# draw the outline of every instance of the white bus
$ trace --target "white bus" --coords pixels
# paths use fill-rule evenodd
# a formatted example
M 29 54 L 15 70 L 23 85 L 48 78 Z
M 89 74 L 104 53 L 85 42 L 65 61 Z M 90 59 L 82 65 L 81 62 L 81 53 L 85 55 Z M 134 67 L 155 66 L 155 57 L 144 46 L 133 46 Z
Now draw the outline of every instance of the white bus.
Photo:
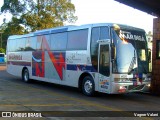
M 144 91 L 148 91 L 150 87 L 151 80 L 149 70 L 149 57 L 146 39 L 144 30 L 125 25 L 112 24 L 104 23 L 99 24 L 93 24 L 78 26 L 67 26 L 37 31 L 29 34 L 23 35 L 17 35 L 8 37 L 7 50 L 7 72 L 13 75 L 22 77 L 25 82 L 29 82 L 31 79 L 64 85 L 69 86 L 80 88 L 84 94 L 89 96 L 93 95 L 95 91 L 111 94 L 119 94 L 131 92 Z

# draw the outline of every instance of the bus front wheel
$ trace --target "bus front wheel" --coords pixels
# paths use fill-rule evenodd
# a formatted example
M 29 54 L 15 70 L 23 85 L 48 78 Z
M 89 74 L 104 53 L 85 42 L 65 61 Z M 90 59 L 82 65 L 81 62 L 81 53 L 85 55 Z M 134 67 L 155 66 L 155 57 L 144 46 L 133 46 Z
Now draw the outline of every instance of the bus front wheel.
M 82 86 L 82 90 L 83 94 L 87 95 L 88 96 L 93 96 L 95 91 L 95 87 L 94 82 L 92 78 L 93 77 L 87 76 L 83 79 Z
M 28 69 L 24 69 L 22 75 L 22 80 L 25 82 L 30 82 Z

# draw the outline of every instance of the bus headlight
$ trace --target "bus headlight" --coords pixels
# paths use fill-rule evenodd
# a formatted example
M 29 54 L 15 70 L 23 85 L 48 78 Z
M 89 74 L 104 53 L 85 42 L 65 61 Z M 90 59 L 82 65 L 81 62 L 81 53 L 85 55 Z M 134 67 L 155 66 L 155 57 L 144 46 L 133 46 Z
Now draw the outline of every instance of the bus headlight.
M 151 87 L 151 84 L 148 84 L 145 86 L 150 87 Z

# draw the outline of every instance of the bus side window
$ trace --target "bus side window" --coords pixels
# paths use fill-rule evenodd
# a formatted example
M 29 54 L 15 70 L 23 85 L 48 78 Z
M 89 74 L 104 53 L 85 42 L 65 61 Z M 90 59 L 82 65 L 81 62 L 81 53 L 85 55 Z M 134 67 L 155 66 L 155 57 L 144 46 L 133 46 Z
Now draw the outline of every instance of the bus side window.
M 50 36 L 52 35 L 43 35 L 41 36 L 37 36 L 35 37 L 36 41 L 35 45 L 36 43 L 36 50 L 40 51 L 45 50 L 49 50 L 50 46 Z M 48 49 L 48 47 L 49 47 L 49 48 Z
M 16 50 L 16 42 L 15 41 L 17 40 L 13 39 L 15 40 L 9 40 L 9 44 L 8 47 L 10 52 L 15 52 Z
M 91 42 L 90 46 L 91 52 L 91 58 L 92 64 L 94 68 L 94 69 L 98 71 L 98 45 L 97 40 L 99 40 L 100 32 L 100 28 L 98 27 L 94 27 L 93 29 L 92 27 L 91 38 Z
M 110 67 L 109 52 L 109 46 L 107 45 L 101 45 L 100 50 L 100 59 L 99 68 L 99 72 L 104 75 L 109 76 L 110 72 Z
M 36 50 L 36 44 L 37 40 L 36 42 L 36 37 L 30 37 L 26 38 L 25 42 L 26 40 L 26 44 L 25 51 L 32 51 Z
M 50 41 L 51 35 L 45 35 L 43 38 L 43 44 L 44 50 L 50 50 L 51 46 L 51 39 Z
M 7 43 L 7 51 L 10 52 L 11 51 L 10 46 L 10 44 L 11 40 L 8 40 Z
M 17 39 L 17 51 L 24 51 L 25 49 L 25 39 L 27 38 L 20 38 L 22 39 Z
M 67 42 L 67 32 L 63 32 L 65 33 L 56 33 L 51 35 L 51 50 L 66 50 Z
M 87 50 L 87 46 L 88 36 L 88 29 L 80 29 L 82 30 L 77 30 L 68 32 L 68 38 L 67 49 L 70 50 Z
M 36 50 L 42 50 L 43 37 L 44 36 L 37 36 L 37 39 Z
M 92 28 L 91 37 L 91 43 L 90 47 L 91 51 L 91 58 L 92 64 L 97 71 L 98 69 L 98 45 L 97 41 L 99 40 L 103 40 L 111 38 L 110 37 L 109 32 L 109 28 L 106 26 L 102 26 L 100 27 L 96 27 Z
M 100 40 L 109 39 L 110 38 L 109 31 L 108 27 L 104 26 L 102 27 L 100 27 Z

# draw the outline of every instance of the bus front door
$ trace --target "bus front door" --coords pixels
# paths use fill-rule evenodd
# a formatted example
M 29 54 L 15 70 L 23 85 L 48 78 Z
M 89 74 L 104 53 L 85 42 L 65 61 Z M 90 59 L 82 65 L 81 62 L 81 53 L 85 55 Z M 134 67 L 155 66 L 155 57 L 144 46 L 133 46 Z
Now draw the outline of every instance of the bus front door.
M 108 93 L 110 89 L 110 54 L 109 43 L 105 44 L 107 43 L 104 44 L 100 43 L 99 45 L 99 49 L 98 64 L 99 62 L 98 66 L 99 76 L 98 75 L 99 81 L 99 91 L 102 92 Z

